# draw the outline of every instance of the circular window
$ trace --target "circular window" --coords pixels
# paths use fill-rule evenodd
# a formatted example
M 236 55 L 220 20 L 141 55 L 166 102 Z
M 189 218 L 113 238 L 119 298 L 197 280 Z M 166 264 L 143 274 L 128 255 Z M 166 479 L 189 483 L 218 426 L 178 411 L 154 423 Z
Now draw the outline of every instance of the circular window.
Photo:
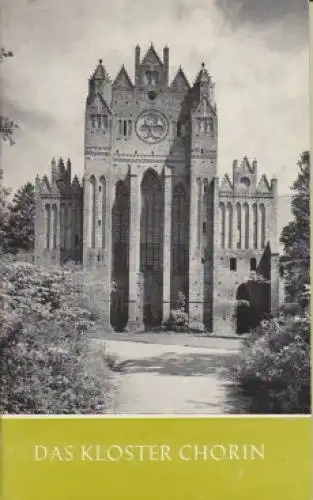
M 156 92 L 154 91 L 149 91 L 148 94 L 148 98 L 150 101 L 154 101 L 156 98 Z
M 168 122 L 164 115 L 158 111 L 154 111 L 145 111 L 139 115 L 135 125 L 136 133 L 140 139 L 151 144 L 159 142 L 165 138 L 168 132 Z

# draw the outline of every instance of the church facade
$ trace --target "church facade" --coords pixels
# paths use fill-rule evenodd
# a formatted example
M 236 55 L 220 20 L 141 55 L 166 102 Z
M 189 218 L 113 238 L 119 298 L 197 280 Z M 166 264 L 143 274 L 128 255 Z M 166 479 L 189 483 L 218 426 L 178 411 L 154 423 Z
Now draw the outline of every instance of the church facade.
M 234 161 L 231 174 L 218 179 L 218 113 L 214 93 L 214 83 L 203 63 L 193 84 L 189 83 L 181 67 L 169 82 L 169 49 L 164 47 L 162 60 L 152 45 L 142 57 L 140 46 L 135 47 L 135 78 L 132 82 L 124 66 L 112 82 L 101 60 L 90 79 L 85 116 L 85 163 L 83 181 L 72 175 L 70 162 L 52 160 L 51 179 L 37 177 L 37 202 L 35 236 L 35 258 L 38 263 L 62 264 L 69 260 L 81 263 L 95 278 L 106 284 L 100 293 L 103 301 L 103 318 L 109 328 L 136 330 L 168 321 L 171 308 L 176 308 L 178 293 L 184 293 L 191 329 L 228 333 L 235 328 L 237 301 L 252 300 L 242 286 L 261 277 L 267 285 L 256 300 L 263 303 L 263 311 L 275 313 L 279 304 L 279 261 L 276 230 L 277 208 L 277 179 L 268 180 L 265 175 L 259 177 L 257 161 Z

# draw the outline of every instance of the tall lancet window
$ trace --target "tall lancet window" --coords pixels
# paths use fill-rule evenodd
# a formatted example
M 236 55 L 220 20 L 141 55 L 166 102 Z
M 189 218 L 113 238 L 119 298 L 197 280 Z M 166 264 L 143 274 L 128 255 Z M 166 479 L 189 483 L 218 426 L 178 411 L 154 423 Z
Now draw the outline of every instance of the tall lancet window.
M 142 193 L 141 233 L 141 267 L 142 271 L 149 270 L 159 271 L 161 269 L 162 261 L 161 253 L 162 231 L 163 222 L 162 217 L 163 212 L 161 184 L 157 175 L 153 172 L 149 170 L 144 176 L 141 187 Z
M 225 248 L 225 206 L 223 202 L 220 202 L 219 207 L 219 219 L 220 239 L 220 248 Z
M 232 248 L 232 234 L 233 216 L 233 208 L 231 203 L 229 201 L 227 204 L 227 248 Z
M 242 204 L 238 203 L 236 205 L 236 218 L 237 236 L 237 241 L 236 245 L 237 249 L 241 249 L 241 248 L 242 242 L 241 244 L 242 238 L 242 224 L 241 209 L 241 205 Z
M 96 189 L 96 180 L 93 174 L 90 178 L 89 182 L 90 186 L 90 197 L 89 204 L 90 208 L 89 215 L 90 213 L 89 235 L 89 243 L 91 248 L 95 248 L 96 244 Z
M 207 236 L 206 237 L 207 239 L 208 231 L 208 201 L 209 203 L 208 197 L 209 187 L 208 180 L 206 177 L 203 181 L 203 186 L 202 207 L 202 233 Z
M 102 248 L 105 248 L 105 241 L 106 221 L 106 180 L 104 176 L 103 175 L 100 179 L 100 183 L 99 188 L 100 190 L 101 208 L 100 212 L 101 216 L 101 220 L 102 238 Z
M 119 275 L 127 270 L 128 262 L 128 251 L 129 229 L 129 192 L 126 183 L 122 181 L 117 181 L 116 188 L 115 199 L 112 211 L 113 256 L 113 266 L 114 274 Z
M 259 208 L 260 218 L 260 246 L 262 249 L 265 248 L 265 208 L 264 204 L 260 204 Z
M 249 248 L 249 207 L 247 203 L 246 202 L 243 206 L 243 210 L 244 226 L 244 248 L 247 249 Z
M 65 247 L 65 240 L 66 236 L 65 231 L 66 231 L 65 224 L 65 208 L 64 203 L 61 203 L 60 206 L 60 245 L 61 249 L 64 249 Z
M 172 216 L 172 264 L 174 272 L 179 274 L 184 273 L 187 267 L 188 249 L 188 223 L 187 225 L 188 217 L 188 209 L 185 189 L 182 184 L 175 187 L 173 195 Z
M 57 207 L 55 203 L 52 207 L 52 248 L 55 249 L 56 249 L 57 243 Z
M 45 249 L 48 250 L 50 249 L 50 243 L 51 223 L 51 210 L 50 205 L 46 204 L 45 207 Z
M 252 206 L 252 212 L 253 236 L 253 248 L 256 249 L 258 248 L 258 214 L 257 205 L 255 202 Z

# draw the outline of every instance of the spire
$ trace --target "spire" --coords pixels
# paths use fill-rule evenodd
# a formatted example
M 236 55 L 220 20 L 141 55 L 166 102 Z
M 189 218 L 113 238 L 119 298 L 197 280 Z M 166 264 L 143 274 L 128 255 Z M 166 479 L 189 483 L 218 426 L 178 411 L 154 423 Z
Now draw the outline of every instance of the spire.
M 51 162 L 51 177 L 52 183 L 53 185 L 56 181 L 58 176 L 58 170 L 55 159 L 54 157 Z

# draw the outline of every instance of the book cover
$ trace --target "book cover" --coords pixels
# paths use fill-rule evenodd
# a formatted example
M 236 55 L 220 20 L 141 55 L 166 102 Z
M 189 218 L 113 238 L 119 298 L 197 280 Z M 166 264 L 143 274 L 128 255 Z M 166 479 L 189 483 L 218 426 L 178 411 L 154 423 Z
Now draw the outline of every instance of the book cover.
M 168 2 L 73 0 L 3 0 L 1 7 L 1 72 L 0 263 L 1 499 L 6 500 L 103 500 L 226 500 L 309 500 L 312 494 L 310 304 L 310 178 L 309 97 L 309 29 L 310 7 L 305 0 L 183 0 Z

